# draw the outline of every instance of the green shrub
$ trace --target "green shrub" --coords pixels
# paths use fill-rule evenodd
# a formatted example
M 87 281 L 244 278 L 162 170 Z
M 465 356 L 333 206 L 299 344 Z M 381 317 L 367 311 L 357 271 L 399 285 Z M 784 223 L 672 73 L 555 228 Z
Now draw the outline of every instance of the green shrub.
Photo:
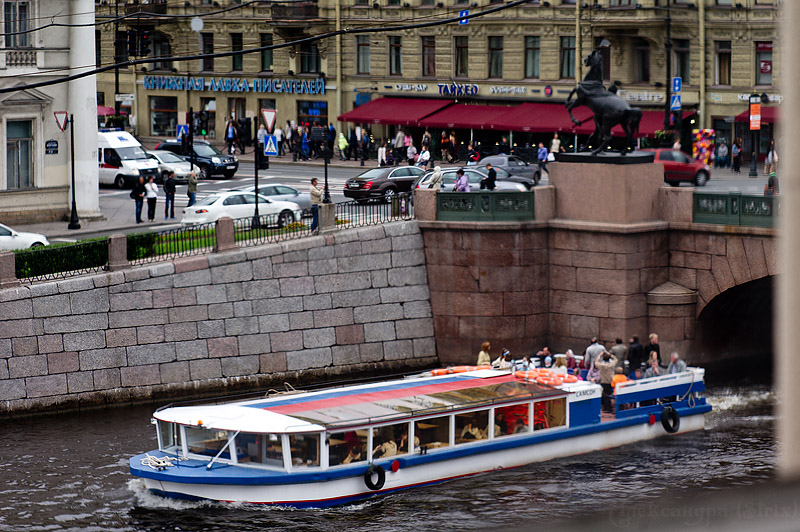
M 127 260 L 132 261 L 137 260 L 153 256 L 155 253 L 156 233 L 151 232 L 127 234 L 126 236 L 127 246 Z
M 17 251 L 15 253 L 16 277 L 20 279 L 47 275 L 56 273 L 74 271 L 105 266 L 108 262 L 108 243 L 107 238 L 101 238 L 75 243 L 57 244 L 42 248 Z

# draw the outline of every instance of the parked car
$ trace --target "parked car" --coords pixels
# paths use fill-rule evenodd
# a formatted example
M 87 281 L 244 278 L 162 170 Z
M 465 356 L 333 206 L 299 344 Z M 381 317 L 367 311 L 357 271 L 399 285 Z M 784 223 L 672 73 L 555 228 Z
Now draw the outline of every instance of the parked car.
M 191 163 L 185 160 L 179 156 L 169 151 L 164 150 L 150 151 L 146 151 L 148 157 L 158 162 L 159 175 L 158 182 L 162 183 L 167 179 L 169 172 L 174 172 L 174 179 L 179 183 L 187 183 L 189 175 L 193 170 L 199 175 L 199 169 L 196 165 L 192 167 Z
M 0 250 L 15 250 L 31 248 L 37 248 L 49 245 L 49 243 L 45 236 L 41 234 L 17 231 L 1 223 L 0 224 Z
M 490 163 L 496 168 L 501 168 L 505 170 L 511 175 L 524 177 L 533 180 L 534 184 L 538 184 L 541 178 L 538 166 L 529 164 L 521 158 L 515 155 L 494 155 L 482 158 L 479 162 L 483 165 Z
M 397 167 L 388 167 L 374 168 L 346 181 L 344 188 L 344 197 L 355 199 L 359 202 L 366 202 L 372 199 L 379 199 L 389 201 L 394 194 L 406 192 L 410 192 L 414 183 L 418 177 L 424 173 L 424 169 L 414 166 L 401 166 Z
M 256 194 L 248 192 L 231 191 L 216 193 L 201 199 L 194 205 L 183 209 L 182 225 L 192 225 L 213 222 L 223 217 L 229 217 L 233 219 L 251 218 L 255 215 Z M 276 223 L 278 227 L 283 227 L 301 219 L 302 210 L 297 204 L 283 201 L 274 201 L 258 195 L 259 215 L 276 215 Z
M 682 182 L 687 182 L 692 183 L 697 186 L 704 186 L 711 176 L 711 171 L 709 166 L 703 163 L 693 159 L 683 152 L 669 148 L 657 148 L 641 150 L 655 153 L 655 161 L 664 164 L 664 179 L 666 183 L 672 186 L 678 186 Z
M 302 192 L 296 188 L 288 185 L 270 183 L 268 184 L 259 185 L 259 195 L 266 197 L 271 200 L 291 202 L 297 204 L 302 210 L 303 216 L 312 216 L 312 206 L 310 193 L 306 192 Z M 255 185 L 231 189 L 232 191 L 255 192 Z
M 497 173 L 496 186 L 495 190 L 502 191 L 517 191 L 522 192 L 530 190 L 525 184 L 512 180 L 507 179 L 508 175 L 504 170 L 495 168 Z M 488 172 L 485 166 L 469 166 L 464 168 L 468 180 L 470 184 L 471 191 L 479 190 L 481 180 L 488 176 Z M 446 191 L 453 191 L 455 183 L 457 167 L 451 167 L 442 169 L 442 185 L 441 190 Z M 415 183 L 414 188 L 428 188 L 433 170 L 429 170 L 422 175 Z M 501 177 L 502 172 L 506 177 Z
M 221 174 L 227 179 L 233 178 L 239 166 L 239 162 L 237 158 L 229 155 L 225 155 L 212 145 L 206 141 L 200 140 L 195 140 L 193 144 L 195 156 L 195 163 L 199 167 L 200 171 L 198 178 L 202 179 L 211 178 L 212 176 Z M 179 141 L 172 139 L 160 142 L 155 148 L 155 150 L 166 150 L 180 156 L 185 160 L 189 161 L 191 153 L 187 150 L 184 150 L 183 144 Z

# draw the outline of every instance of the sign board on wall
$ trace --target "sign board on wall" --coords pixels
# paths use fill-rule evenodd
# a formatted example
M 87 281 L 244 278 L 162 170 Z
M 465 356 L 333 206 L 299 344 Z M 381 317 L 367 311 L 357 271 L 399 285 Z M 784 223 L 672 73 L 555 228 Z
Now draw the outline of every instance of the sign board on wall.
M 45 154 L 48 155 L 58 154 L 58 141 L 52 139 L 45 142 Z

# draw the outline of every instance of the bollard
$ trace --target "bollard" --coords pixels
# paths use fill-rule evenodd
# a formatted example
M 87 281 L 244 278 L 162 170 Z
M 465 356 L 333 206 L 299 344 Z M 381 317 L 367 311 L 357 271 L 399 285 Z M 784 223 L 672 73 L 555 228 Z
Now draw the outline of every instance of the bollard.
M 121 234 L 113 234 L 108 237 L 108 261 L 106 269 L 109 271 L 115 271 L 127 268 L 129 265 L 127 258 L 127 239 L 125 235 Z
M 224 217 L 216 221 L 215 242 L 214 251 L 217 252 L 229 250 L 238 248 L 235 241 L 233 220 L 228 217 Z
M 0 252 L 0 289 L 9 288 L 19 286 L 20 283 L 16 276 L 15 261 L 15 254 L 9 251 Z

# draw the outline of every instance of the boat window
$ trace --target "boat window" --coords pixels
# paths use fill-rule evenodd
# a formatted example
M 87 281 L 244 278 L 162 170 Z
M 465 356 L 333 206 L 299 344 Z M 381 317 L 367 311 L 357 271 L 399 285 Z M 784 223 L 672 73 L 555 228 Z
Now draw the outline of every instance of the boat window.
M 302 433 L 300 434 L 291 434 L 289 437 L 293 467 L 319 467 L 320 463 L 319 457 L 320 441 L 320 433 Z
M 494 433 L 494 438 L 502 437 L 514 434 L 528 432 L 530 431 L 528 418 L 529 414 L 529 403 L 520 404 L 495 408 Z
M 237 459 L 239 463 L 254 463 L 280 467 L 284 466 L 283 461 L 281 435 L 277 434 L 249 433 L 239 433 L 236 437 L 235 442 L 237 451 Z
M 534 403 L 534 430 L 538 430 L 562 426 L 566 425 L 566 401 L 564 397 L 545 401 L 541 401 Z
M 329 466 L 340 465 L 365 461 L 367 458 L 368 429 L 361 429 L 357 430 L 330 433 L 328 437 L 329 455 Z
M 373 459 L 389 457 L 408 453 L 408 444 L 409 422 L 397 424 L 389 425 L 373 428 L 373 442 L 372 457 Z M 419 441 L 415 436 L 415 442 Z
M 415 422 L 415 434 L 419 439 L 419 446 L 431 449 L 449 446 L 450 420 L 449 416 L 431 418 L 422 420 Z
M 456 444 L 469 443 L 478 440 L 488 439 L 488 410 L 465 413 L 455 415 L 455 432 Z
M 158 423 L 158 428 L 160 439 L 160 449 L 163 451 L 174 451 L 181 448 L 181 440 L 179 426 L 176 424 L 159 420 Z
M 228 432 L 223 430 L 207 429 L 187 426 L 185 429 L 188 451 L 197 454 L 206 455 L 212 457 L 216 456 L 219 452 L 228 442 Z M 227 449 L 218 457 L 224 459 L 230 459 L 229 449 Z

